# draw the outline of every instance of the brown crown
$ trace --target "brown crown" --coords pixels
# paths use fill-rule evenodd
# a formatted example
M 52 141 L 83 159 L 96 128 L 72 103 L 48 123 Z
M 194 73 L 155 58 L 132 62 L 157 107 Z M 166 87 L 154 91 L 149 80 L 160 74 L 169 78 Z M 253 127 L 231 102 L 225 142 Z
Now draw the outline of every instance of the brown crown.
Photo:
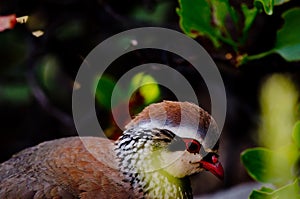
M 198 106 L 194 104 L 187 102 L 162 101 L 162 102 L 150 105 L 147 107 L 133 119 L 130 123 L 126 125 L 126 130 L 142 123 L 145 123 L 156 120 L 157 121 L 165 121 L 166 125 L 174 126 L 178 126 L 180 123 L 185 125 L 198 125 L 198 132 L 205 134 L 209 126 L 210 122 L 212 122 L 213 127 L 216 127 L 215 121 L 212 118 L 208 113 Z M 181 123 L 181 118 L 183 121 Z M 204 136 L 206 135 L 201 135 Z

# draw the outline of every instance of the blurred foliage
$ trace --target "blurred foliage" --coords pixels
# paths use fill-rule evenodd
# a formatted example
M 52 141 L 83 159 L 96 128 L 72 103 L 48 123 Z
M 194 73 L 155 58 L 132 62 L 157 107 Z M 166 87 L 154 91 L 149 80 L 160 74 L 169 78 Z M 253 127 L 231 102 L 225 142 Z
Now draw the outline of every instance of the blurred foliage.
M 31 93 L 29 87 L 26 85 L 15 85 L 11 84 L 11 85 L 0 86 L 0 103 L 10 104 L 15 105 L 21 105 L 28 104 L 32 99 Z
M 156 102 L 160 99 L 160 89 L 158 84 L 152 76 L 142 73 L 137 73 L 131 78 L 130 82 L 126 85 L 122 85 L 117 82 L 110 76 L 105 74 L 94 84 L 97 85 L 96 92 L 96 101 L 99 106 L 107 110 L 111 110 L 113 114 L 110 115 L 109 125 L 105 132 L 106 136 L 112 139 L 117 139 L 123 132 L 119 129 L 124 127 L 131 119 L 124 110 L 129 110 L 130 115 L 133 116 L 140 112 L 141 110 L 149 104 Z M 120 123 L 116 124 L 116 119 Z
M 74 81 L 69 77 L 65 73 L 62 69 L 63 68 L 63 64 L 59 58 L 56 55 L 48 53 L 47 55 L 39 57 L 35 62 L 34 77 L 31 79 L 33 86 L 39 87 L 39 91 L 36 90 L 36 92 L 44 92 L 43 97 L 39 93 L 36 97 L 40 96 L 41 103 L 51 103 L 45 101 L 50 101 L 54 104 L 59 104 L 64 105 L 66 96 L 70 97 L 73 86 Z M 48 99 L 44 99 L 47 97 Z
M 158 4 L 151 10 L 147 10 L 141 6 L 137 6 L 132 12 L 131 14 L 134 19 L 145 22 L 154 24 L 155 25 L 160 25 L 166 22 L 168 14 L 171 10 L 172 6 L 170 2 L 162 2 Z
M 293 83 L 286 77 L 282 75 L 273 75 L 265 82 L 261 90 L 261 98 L 260 98 L 262 113 L 262 123 L 259 130 L 259 141 L 264 148 L 255 148 L 246 150 L 241 154 L 241 159 L 250 176 L 256 180 L 263 183 L 271 183 L 276 188 L 263 188 L 252 192 L 249 199 L 267 199 L 271 198 L 286 199 L 296 199 L 300 198 L 299 179 L 298 173 L 300 169 L 297 163 L 300 157 L 299 136 L 300 133 L 299 122 L 295 123 L 297 116 L 296 112 L 298 99 L 299 99 L 298 92 Z
M 296 121 L 297 111 L 297 102 L 299 98 L 298 91 L 293 83 L 286 77 L 282 75 L 273 75 L 263 84 L 260 95 L 261 113 L 262 123 L 259 130 L 259 140 L 260 144 L 265 146 L 273 150 L 277 149 L 291 142 L 291 137 L 286 135 L 291 135 L 292 129 L 293 131 L 293 126 Z
M 142 73 L 138 73 L 132 78 L 130 88 L 131 91 L 138 89 L 141 95 L 144 99 L 144 103 L 147 105 L 152 103 L 158 100 L 160 95 L 160 92 L 158 84 L 152 76 Z
M 112 105 L 111 102 L 111 96 L 114 89 L 114 88 L 118 90 L 118 91 L 115 92 L 118 93 L 120 97 L 118 97 L 116 101 L 119 102 L 121 96 L 124 96 L 121 89 L 118 88 L 120 87 L 115 87 L 116 82 L 115 81 L 113 78 L 107 75 L 104 75 L 99 79 L 100 80 L 94 83 L 97 85 L 96 92 L 96 99 L 98 104 L 106 109 L 110 110 L 111 108 L 115 106 L 115 104 Z
M 46 56 L 41 58 L 37 63 L 37 75 L 38 75 L 42 85 L 44 86 L 46 90 L 50 91 L 52 90 L 56 90 L 56 92 L 59 92 L 57 82 L 60 75 L 59 72 L 60 74 L 61 63 L 59 63 L 59 60 L 54 56 L 48 55 Z
M 242 2 L 238 7 L 234 7 L 229 0 L 199 0 L 195 1 L 185 0 L 187 1 L 179 0 L 180 7 L 176 10 L 180 18 L 180 25 L 183 31 L 188 35 L 194 38 L 200 36 L 204 36 L 210 39 L 216 48 L 227 45 L 232 47 L 236 56 L 234 61 L 236 66 L 244 64 L 251 60 L 260 59 L 272 53 L 279 53 L 286 61 L 300 61 L 300 42 L 299 38 L 300 30 L 299 26 L 300 22 L 300 8 L 293 8 L 285 11 L 282 15 L 282 17 L 285 21 L 284 25 L 278 30 L 276 40 L 272 49 L 255 55 L 248 55 L 247 49 L 245 49 L 246 40 L 249 40 L 249 33 L 253 25 L 253 24 L 262 9 L 266 14 L 271 15 L 273 14 L 274 6 L 279 6 L 289 1 L 285 0 L 254 0 L 253 3 L 254 7 L 250 8 Z M 228 53 L 230 53 L 230 49 L 228 49 Z
M 143 102 L 138 105 L 145 106 L 158 100 L 160 95 L 160 92 L 158 84 L 155 80 L 151 75 L 147 75 L 143 73 L 138 73 L 134 76 L 133 76 L 128 86 L 118 84 L 113 78 L 107 75 L 103 75 L 95 84 L 97 85 L 96 94 L 96 99 L 98 104 L 106 109 L 110 110 L 115 107 L 122 103 L 129 102 L 134 92 L 138 92 L 141 97 Z M 114 91 L 114 99 L 111 98 Z M 128 105 L 131 103 L 127 103 Z
M 28 45 L 28 41 L 26 41 L 26 36 L 18 31 L 6 31 L 0 34 L 0 58 L 1 60 L 0 73 L 4 71 L 10 70 L 11 71 L 19 67 L 22 62 L 24 62 L 27 57 L 29 52 Z
M 300 148 L 300 121 L 299 121 L 295 124 L 293 132 L 293 139 L 295 142 L 298 148 Z

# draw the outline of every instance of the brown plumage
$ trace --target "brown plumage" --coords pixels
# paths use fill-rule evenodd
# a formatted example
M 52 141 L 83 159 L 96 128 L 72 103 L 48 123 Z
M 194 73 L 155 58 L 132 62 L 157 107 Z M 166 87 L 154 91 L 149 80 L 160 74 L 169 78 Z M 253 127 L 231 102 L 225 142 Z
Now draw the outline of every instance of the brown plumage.
M 0 176 L 0 198 L 75 198 L 76 195 L 82 198 L 97 198 L 102 199 L 107 198 L 111 198 L 108 193 L 114 193 L 121 198 L 126 198 L 133 195 L 130 190 L 130 185 L 121 181 L 124 176 L 119 171 L 117 166 L 116 157 L 114 153 L 114 145 L 106 139 L 94 137 L 85 137 L 80 139 L 77 137 L 71 137 L 42 143 L 34 147 L 26 149 L 15 155 L 9 160 L 1 165 Z M 82 142 L 83 141 L 89 145 L 89 152 Z M 94 154 L 91 154 L 91 149 L 95 149 Z
M 116 143 L 104 138 L 90 137 L 80 137 L 65 138 L 42 143 L 34 147 L 29 148 L 22 151 L 0 165 L 0 198 L 88 198 L 180 198 L 192 198 L 192 194 L 188 176 L 207 169 L 220 178 L 223 176 L 223 168 L 217 160 L 217 145 L 208 151 L 211 153 L 202 159 L 199 151 L 208 127 L 211 122 L 214 130 L 217 130 L 216 124 L 208 114 L 196 105 L 185 102 L 175 102 L 165 101 L 160 103 L 149 106 L 126 126 L 124 133 Z M 185 135 L 185 130 L 190 130 L 198 115 L 199 117 L 198 124 L 195 133 Z M 181 120 L 184 127 L 180 133 L 173 132 L 173 128 L 178 126 Z M 179 159 L 174 159 L 175 155 Z

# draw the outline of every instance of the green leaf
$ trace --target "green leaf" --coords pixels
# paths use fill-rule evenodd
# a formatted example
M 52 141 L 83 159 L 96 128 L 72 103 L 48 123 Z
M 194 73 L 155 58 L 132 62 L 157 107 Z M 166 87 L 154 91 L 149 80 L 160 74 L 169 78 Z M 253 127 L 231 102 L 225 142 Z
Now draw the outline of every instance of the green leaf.
M 267 178 L 265 177 L 269 174 L 268 173 L 266 165 L 268 163 L 268 159 L 270 159 L 272 151 L 262 148 L 254 148 L 252 149 L 248 149 L 244 151 L 241 155 L 241 159 L 249 175 L 256 180 L 260 182 L 269 182 Z
M 254 5 L 259 9 L 263 8 L 266 14 L 271 15 L 273 14 L 274 0 L 254 0 Z
M 218 29 L 221 31 L 221 35 L 220 35 L 219 39 L 232 45 L 235 46 L 234 42 L 231 35 L 228 31 L 226 26 L 226 22 L 228 22 L 229 16 L 232 21 L 233 25 L 237 26 L 238 24 L 238 14 L 235 9 L 231 6 L 228 0 L 211 0 L 209 1 L 212 12 L 212 22 L 216 27 Z M 225 37 L 227 41 L 224 41 Z
M 214 20 L 212 21 L 214 22 L 216 26 L 220 27 L 224 26 L 224 23 L 226 18 L 228 14 L 228 9 L 227 4 L 229 3 L 223 0 L 211 0 L 210 2 L 209 0 L 210 5 L 213 9 L 212 15 Z
M 296 122 L 296 123 L 293 130 L 293 139 L 299 149 L 300 147 L 300 121 Z
M 218 35 L 220 35 L 220 31 L 213 27 L 212 25 L 211 16 L 212 16 L 211 9 L 209 3 L 205 0 L 179 0 L 180 8 L 177 8 L 177 13 L 180 17 L 180 26 L 184 33 L 188 35 L 193 38 L 195 38 L 199 36 L 205 36 L 209 38 L 214 44 L 216 47 L 220 46 L 220 43 L 218 39 Z
M 246 4 L 242 4 L 241 7 L 244 17 L 245 17 L 243 31 L 242 30 L 243 34 L 243 39 L 242 43 L 244 43 L 248 36 L 248 32 L 254 21 L 257 15 L 258 11 L 258 9 L 256 7 L 249 9 Z
M 284 186 L 278 189 L 271 192 L 268 191 L 266 192 L 262 190 L 254 190 L 249 197 L 249 199 L 298 199 L 300 198 L 299 191 L 299 183 L 297 179 L 296 181 L 290 184 Z
M 271 198 L 270 193 L 274 192 L 274 190 L 270 188 L 267 187 L 263 187 L 259 190 L 253 190 L 249 197 L 249 199 L 267 199 Z
M 212 9 L 213 10 L 212 15 L 213 22 L 214 22 L 217 27 L 224 29 L 225 27 L 225 21 L 228 16 L 230 16 L 233 22 L 236 24 L 238 23 L 238 15 L 237 13 L 230 4 L 228 0 L 210 0 L 209 2 Z
M 300 26 L 299 27 L 300 21 L 300 8 L 293 8 L 283 13 L 282 17 L 284 18 L 285 22 L 283 26 L 277 33 L 277 38 L 275 46 L 274 51 L 281 55 L 282 57 L 288 61 L 300 61 Z
M 271 199 L 271 197 L 269 193 L 267 192 L 262 191 L 258 190 L 253 190 L 249 197 L 249 199 Z
M 209 38 L 213 43 L 215 47 L 220 47 L 221 42 L 226 43 L 236 48 L 237 42 L 233 41 L 230 34 L 227 30 L 225 21 L 229 16 L 235 25 L 239 24 L 238 23 L 238 16 L 237 12 L 233 9 L 228 0 L 179 0 L 180 7 L 176 11 L 180 18 L 180 26 L 184 33 L 188 35 L 193 38 L 200 36 L 204 36 Z
M 300 61 L 300 25 L 299 27 L 300 21 L 300 8 L 293 8 L 289 10 L 285 12 L 284 12 L 282 16 L 285 21 L 283 27 L 279 30 L 277 32 L 276 43 L 274 48 L 268 51 L 260 53 L 255 55 L 245 56 L 243 58 L 240 62 L 240 64 L 243 64 L 251 60 L 260 59 L 273 53 L 277 53 L 283 57 L 286 60 L 290 62 L 295 61 Z
M 251 177 L 260 182 L 266 183 L 281 184 L 285 183 L 294 177 L 292 177 L 291 169 L 293 160 L 290 161 L 286 155 L 285 151 L 279 151 L 274 152 L 265 148 L 255 148 L 249 149 L 244 151 L 241 155 L 241 159 L 247 171 Z

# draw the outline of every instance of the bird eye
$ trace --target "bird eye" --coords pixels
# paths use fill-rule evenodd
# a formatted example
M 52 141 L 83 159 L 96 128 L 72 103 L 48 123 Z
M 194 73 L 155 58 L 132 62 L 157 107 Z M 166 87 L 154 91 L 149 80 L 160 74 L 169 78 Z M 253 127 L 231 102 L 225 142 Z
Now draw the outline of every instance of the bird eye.
M 201 148 L 201 144 L 197 141 L 193 139 L 183 139 L 185 143 L 186 149 L 188 151 L 191 153 L 199 153 L 199 152 Z

